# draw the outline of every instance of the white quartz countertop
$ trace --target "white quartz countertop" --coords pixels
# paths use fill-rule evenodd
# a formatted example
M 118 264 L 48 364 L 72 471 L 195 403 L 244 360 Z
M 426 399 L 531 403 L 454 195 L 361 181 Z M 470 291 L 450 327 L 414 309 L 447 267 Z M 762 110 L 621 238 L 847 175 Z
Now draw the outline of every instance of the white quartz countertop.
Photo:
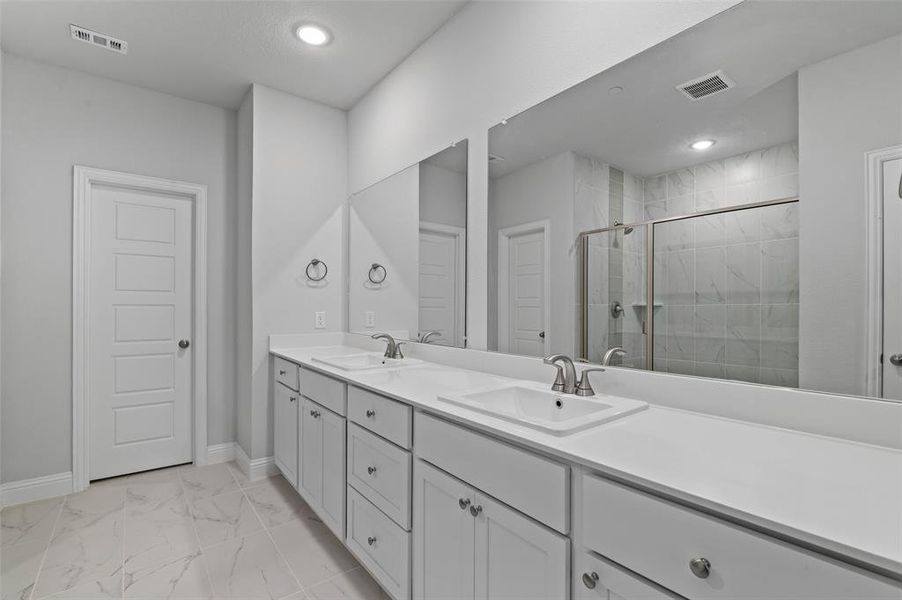
M 652 405 L 642 412 L 566 436 L 551 435 L 439 400 L 438 395 L 517 382 L 511 378 L 428 363 L 391 370 L 343 371 L 312 360 L 314 356 L 330 356 L 363 352 L 358 347 L 333 346 L 272 350 L 275 355 L 511 441 L 621 479 L 676 500 L 846 558 L 893 573 L 902 574 L 902 451 Z

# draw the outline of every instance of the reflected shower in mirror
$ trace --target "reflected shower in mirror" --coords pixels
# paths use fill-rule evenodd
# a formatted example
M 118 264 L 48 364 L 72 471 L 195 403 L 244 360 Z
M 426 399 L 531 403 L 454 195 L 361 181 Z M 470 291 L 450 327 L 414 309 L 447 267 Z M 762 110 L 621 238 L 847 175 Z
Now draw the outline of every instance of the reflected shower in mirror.
M 357 333 L 387 332 L 397 339 L 460 347 L 465 347 L 467 164 L 467 144 L 464 140 L 351 196 L 349 203 L 349 331 Z
M 902 160 L 902 3 L 820 2 L 745 2 L 492 128 L 489 135 L 488 272 L 488 349 L 526 355 L 569 354 L 594 362 L 694 376 L 902 399 L 902 364 L 881 363 L 881 354 L 902 356 L 902 328 L 882 308 L 902 304 L 902 280 L 885 274 L 902 272 L 898 233 L 902 229 L 898 193 Z

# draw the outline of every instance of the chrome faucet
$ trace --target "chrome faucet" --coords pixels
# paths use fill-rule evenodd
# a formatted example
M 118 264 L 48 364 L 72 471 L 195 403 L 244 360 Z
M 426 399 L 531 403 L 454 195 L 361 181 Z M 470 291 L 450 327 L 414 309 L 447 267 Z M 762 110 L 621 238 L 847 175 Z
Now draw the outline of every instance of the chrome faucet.
M 557 354 L 548 356 L 543 359 L 543 363 L 556 367 L 557 371 L 556 377 L 551 389 L 568 394 L 573 394 L 576 390 L 576 372 L 574 364 L 571 358 L 563 354 Z M 563 365 L 558 364 L 560 361 Z
M 601 363 L 604 366 L 609 366 L 614 356 L 617 355 L 626 356 L 627 354 L 624 348 L 619 346 L 615 346 L 608 349 L 603 356 Z
M 401 351 L 401 346 L 404 342 L 396 342 L 392 336 L 386 333 L 379 334 L 371 335 L 371 339 L 383 339 L 388 343 L 384 355 L 385 358 L 396 359 L 403 359 L 404 357 Z
M 431 330 L 422 334 L 419 341 L 422 343 L 431 343 L 431 338 L 436 337 L 443 337 L 440 331 Z

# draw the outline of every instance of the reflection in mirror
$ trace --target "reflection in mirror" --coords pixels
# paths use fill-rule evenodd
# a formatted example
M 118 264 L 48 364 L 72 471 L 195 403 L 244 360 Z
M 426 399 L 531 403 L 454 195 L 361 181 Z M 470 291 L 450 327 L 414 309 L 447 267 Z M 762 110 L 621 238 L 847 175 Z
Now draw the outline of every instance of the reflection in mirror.
M 398 339 L 460 347 L 465 347 L 467 144 L 464 140 L 351 196 L 349 203 L 349 331 L 359 333 L 386 332 Z
M 902 323 L 882 307 L 902 305 L 902 257 L 898 233 L 902 228 L 902 109 L 902 3 L 818 2 L 743 3 L 498 125 L 489 132 L 489 349 L 534 356 L 563 352 L 595 362 L 681 374 L 902 399 L 902 368 L 880 358 L 902 353 Z

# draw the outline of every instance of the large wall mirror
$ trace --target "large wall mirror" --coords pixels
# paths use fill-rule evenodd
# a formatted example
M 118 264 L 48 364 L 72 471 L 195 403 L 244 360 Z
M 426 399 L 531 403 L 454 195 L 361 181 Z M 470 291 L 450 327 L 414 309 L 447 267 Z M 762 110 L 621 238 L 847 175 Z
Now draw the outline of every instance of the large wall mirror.
M 489 135 L 488 264 L 488 349 L 537 356 L 561 352 L 591 361 L 666 372 L 902 400 L 902 36 L 902 3 L 896 2 L 745 2 L 492 128 Z
M 467 144 L 464 140 L 351 196 L 349 203 L 349 331 L 356 333 L 386 332 L 398 339 L 460 347 L 466 347 L 466 280 Z

